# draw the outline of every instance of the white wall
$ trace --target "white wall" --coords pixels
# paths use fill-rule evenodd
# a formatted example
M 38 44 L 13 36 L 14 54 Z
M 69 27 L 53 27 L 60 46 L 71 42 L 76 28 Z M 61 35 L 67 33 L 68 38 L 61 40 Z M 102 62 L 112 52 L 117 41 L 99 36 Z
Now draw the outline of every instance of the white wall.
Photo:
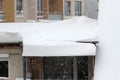
M 98 37 L 99 41 L 98 48 L 99 46 L 98 50 L 96 62 L 95 69 L 95 76 L 94 80 L 120 80 L 120 0 L 100 0 L 99 18 L 98 22 L 99 20 L 98 33 Z

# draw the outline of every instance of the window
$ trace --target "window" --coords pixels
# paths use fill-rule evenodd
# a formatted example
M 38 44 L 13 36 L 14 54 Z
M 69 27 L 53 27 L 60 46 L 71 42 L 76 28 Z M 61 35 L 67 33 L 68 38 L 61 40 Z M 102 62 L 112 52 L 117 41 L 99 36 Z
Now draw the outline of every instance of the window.
M 67 57 L 63 56 L 59 57 L 59 56 L 57 57 L 25 57 L 24 60 L 24 70 L 25 74 L 24 77 L 25 79 L 40 80 L 92 80 L 94 68 L 94 57 L 92 56 L 65 56 Z
M 1 59 L 0 64 L 0 77 L 4 78 L 8 78 L 9 75 L 7 74 L 9 74 L 8 69 L 8 61 L 3 61 L 5 60 L 2 61 Z
M 65 11 L 65 16 L 70 16 L 71 11 L 70 6 L 70 1 L 65 1 L 64 6 L 64 11 L 65 9 L 64 13 Z
M 0 80 L 3 79 L 1 80 L 8 79 L 9 75 L 9 65 L 8 67 L 9 63 L 9 60 L 8 62 L 9 55 L 7 54 L 0 54 Z
M 23 0 L 16 0 L 16 14 L 19 15 L 23 15 Z
M 43 76 L 44 80 L 50 79 L 53 80 L 58 80 L 56 79 L 63 80 L 69 80 L 73 79 L 73 64 L 72 57 L 44 57 L 43 60 Z
M 58 80 L 56 79 L 63 80 L 77 80 L 75 79 L 80 80 L 88 80 L 88 57 L 84 56 L 86 57 L 44 57 L 43 60 L 43 76 L 44 80 L 50 79 L 51 80 Z
M 75 1 L 75 14 L 76 16 L 80 16 L 81 14 L 81 2 L 79 1 Z
M 38 13 L 37 11 L 37 16 L 41 16 L 42 14 L 42 0 L 37 0 L 37 9 Z
M 0 11 L 2 8 L 2 0 L 0 0 Z

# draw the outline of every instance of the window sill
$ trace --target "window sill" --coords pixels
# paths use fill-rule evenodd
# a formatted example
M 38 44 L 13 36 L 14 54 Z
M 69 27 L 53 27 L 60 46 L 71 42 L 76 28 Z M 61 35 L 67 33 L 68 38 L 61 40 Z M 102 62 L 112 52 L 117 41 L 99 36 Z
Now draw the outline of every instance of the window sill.
M 9 78 L 7 77 L 0 77 L 0 80 L 9 80 Z
M 24 17 L 24 15 L 20 14 L 22 15 L 16 15 L 16 17 Z
M 73 17 L 74 16 L 64 16 L 64 19 L 69 19 Z

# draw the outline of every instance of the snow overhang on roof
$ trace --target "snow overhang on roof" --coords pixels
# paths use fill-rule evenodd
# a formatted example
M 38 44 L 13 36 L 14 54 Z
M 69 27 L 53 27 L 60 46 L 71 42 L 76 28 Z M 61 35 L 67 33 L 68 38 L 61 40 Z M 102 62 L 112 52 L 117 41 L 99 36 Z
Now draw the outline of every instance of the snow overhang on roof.
M 3 43 L 1 44 L 6 43 L 17 43 L 22 42 L 22 37 L 17 33 L 4 32 L 0 32 L 0 44 Z
M 20 35 L 16 33 L 4 32 L 0 32 L 0 53 L 5 55 L 6 54 L 21 54 L 22 52 L 22 39 Z
M 62 44 L 56 45 L 58 44 L 54 45 L 49 44 L 51 45 L 24 45 L 23 52 L 23 56 L 95 56 L 96 54 L 96 46 L 94 44 L 90 43 L 75 43 L 71 42 L 73 43 Z

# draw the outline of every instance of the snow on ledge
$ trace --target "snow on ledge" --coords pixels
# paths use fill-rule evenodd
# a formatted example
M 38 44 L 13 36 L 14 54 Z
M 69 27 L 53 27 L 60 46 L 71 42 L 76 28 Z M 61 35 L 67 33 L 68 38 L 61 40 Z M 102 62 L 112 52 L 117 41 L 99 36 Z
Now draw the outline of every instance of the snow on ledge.
M 13 43 L 22 42 L 22 37 L 17 33 L 4 32 L 0 32 L 0 43 Z
M 48 46 L 42 45 L 24 45 L 23 52 L 23 56 L 94 56 L 96 53 L 96 46 L 94 44 L 90 43 L 70 43 L 72 44 L 55 45 L 54 46 L 48 45 L 50 46 L 46 45 Z

